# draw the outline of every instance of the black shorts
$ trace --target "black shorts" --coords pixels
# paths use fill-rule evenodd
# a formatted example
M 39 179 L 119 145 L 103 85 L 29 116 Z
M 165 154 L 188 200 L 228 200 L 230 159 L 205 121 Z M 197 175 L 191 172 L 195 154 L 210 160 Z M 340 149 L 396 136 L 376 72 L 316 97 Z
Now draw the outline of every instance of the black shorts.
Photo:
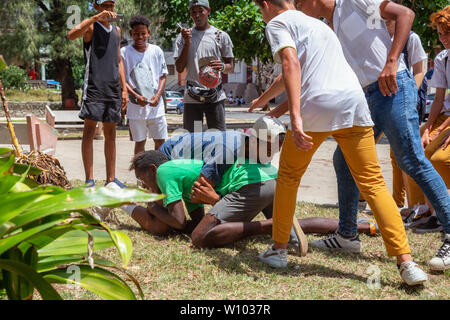
M 121 113 L 121 101 L 87 101 L 83 101 L 79 117 L 84 120 L 88 119 L 89 120 L 108 123 L 120 123 L 122 118 Z

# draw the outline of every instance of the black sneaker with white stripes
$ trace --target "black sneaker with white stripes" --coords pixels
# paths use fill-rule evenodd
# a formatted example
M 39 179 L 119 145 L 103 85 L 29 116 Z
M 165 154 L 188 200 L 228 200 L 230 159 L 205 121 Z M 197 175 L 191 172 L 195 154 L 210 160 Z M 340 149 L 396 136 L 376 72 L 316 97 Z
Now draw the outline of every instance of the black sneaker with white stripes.
M 444 237 L 444 241 L 442 245 L 436 254 L 430 262 L 429 265 L 430 269 L 433 270 L 442 271 L 450 269 L 450 234 L 446 234 Z
M 360 253 L 362 245 L 360 240 L 359 235 L 351 238 L 345 238 L 337 233 L 335 233 L 324 239 L 314 241 L 310 243 L 310 246 L 315 248 L 328 250 L 332 250 L 348 252 L 355 253 Z
M 442 226 L 439 222 L 436 216 L 431 216 L 427 222 L 418 226 L 414 229 L 413 230 L 414 233 L 422 234 L 427 233 L 435 233 L 443 231 L 443 227 Z

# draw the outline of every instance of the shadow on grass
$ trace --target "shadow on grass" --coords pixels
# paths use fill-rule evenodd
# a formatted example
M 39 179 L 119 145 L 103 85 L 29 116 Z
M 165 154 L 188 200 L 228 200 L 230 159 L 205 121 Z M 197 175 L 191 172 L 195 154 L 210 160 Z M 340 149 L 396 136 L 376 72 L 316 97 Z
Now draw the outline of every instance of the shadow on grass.
M 115 229 L 116 230 L 124 230 L 134 232 L 142 232 L 155 239 L 156 240 L 168 240 L 176 238 L 181 239 L 186 242 L 191 243 L 191 239 L 189 235 L 188 234 L 177 231 L 173 231 L 173 232 L 167 235 L 163 236 L 159 236 L 148 232 L 141 227 L 137 225 L 131 224 L 129 224 L 121 222 Z

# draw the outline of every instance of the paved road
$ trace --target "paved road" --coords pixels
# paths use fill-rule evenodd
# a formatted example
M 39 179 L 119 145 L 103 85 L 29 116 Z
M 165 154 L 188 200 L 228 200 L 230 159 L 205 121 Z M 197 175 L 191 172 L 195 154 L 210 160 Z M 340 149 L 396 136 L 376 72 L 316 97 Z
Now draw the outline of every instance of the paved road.
M 332 163 L 332 156 L 337 144 L 334 139 L 330 138 L 323 143 L 317 151 L 305 175 L 302 180 L 298 193 L 298 200 L 320 204 L 336 205 L 337 201 L 337 193 L 336 178 Z M 67 173 L 69 179 L 77 179 L 84 180 L 84 172 L 81 153 L 81 140 L 59 140 L 57 146 L 56 156 L 60 161 Z M 117 139 L 117 157 L 116 176 L 121 180 L 125 182 L 134 183 L 136 180 L 133 173 L 128 170 L 134 147 L 134 143 L 130 141 L 128 137 L 121 137 Z M 255 120 L 263 114 L 260 112 L 250 113 L 246 112 L 247 107 L 233 107 L 227 109 L 226 113 L 227 123 L 239 125 L 241 124 L 245 127 L 250 127 Z M 389 154 L 389 147 L 385 138 L 377 146 L 377 150 L 379 159 L 386 182 L 390 191 L 392 186 L 392 172 Z M 106 175 L 105 170 L 103 141 L 94 140 L 94 176 L 96 180 L 104 180 Z M 182 122 L 182 116 L 174 114 L 167 115 L 169 125 L 180 126 Z M 147 141 L 146 150 L 153 149 L 154 146 L 152 141 Z M 273 159 L 273 164 L 278 167 L 279 154 Z M 286 122 L 290 119 L 286 115 L 281 119 Z

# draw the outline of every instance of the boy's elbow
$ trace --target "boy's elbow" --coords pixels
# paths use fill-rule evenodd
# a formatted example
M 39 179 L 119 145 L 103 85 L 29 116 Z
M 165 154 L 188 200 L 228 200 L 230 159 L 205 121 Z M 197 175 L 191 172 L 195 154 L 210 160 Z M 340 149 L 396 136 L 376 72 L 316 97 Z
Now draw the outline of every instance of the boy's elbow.
M 407 12 L 406 14 L 409 19 L 412 24 L 415 18 L 415 12 L 412 10 L 408 8 L 407 7 Z

